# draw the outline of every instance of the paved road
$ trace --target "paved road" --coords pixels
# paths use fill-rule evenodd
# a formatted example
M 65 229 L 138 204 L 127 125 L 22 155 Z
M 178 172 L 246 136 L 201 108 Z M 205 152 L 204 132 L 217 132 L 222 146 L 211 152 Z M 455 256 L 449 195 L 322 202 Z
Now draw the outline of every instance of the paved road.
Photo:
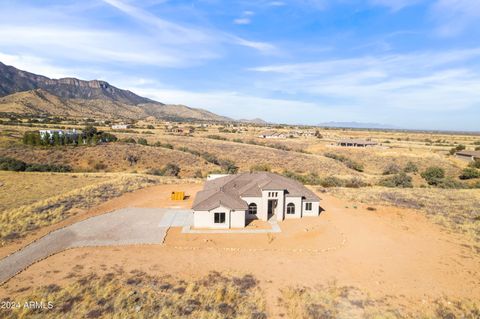
M 192 211 L 179 209 L 158 209 L 136 208 L 126 208 L 114 212 L 90 218 L 51 233 L 11 255 L 0 260 L 0 283 L 3 283 L 32 264 L 49 256 L 67 249 L 77 247 L 118 245 L 139 244 L 150 244 L 163 243 L 168 228 L 172 226 L 183 226 L 191 220 Z

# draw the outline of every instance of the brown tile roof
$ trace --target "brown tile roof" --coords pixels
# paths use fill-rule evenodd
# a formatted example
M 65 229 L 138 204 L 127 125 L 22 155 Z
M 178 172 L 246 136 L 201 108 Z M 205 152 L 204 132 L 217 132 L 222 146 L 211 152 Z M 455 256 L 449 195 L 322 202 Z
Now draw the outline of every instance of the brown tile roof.
M 193 210 L 210 210 L 222 205 L 231 209 L 240 210 L 244 210 L 248 208 L 247 203 L 240 197 L 260 197 L 262 190 L 287 190 L 287 197 L 303 197 L 308 200 L 319 201 L 318 196 L 298 182 L 289 178 L 269 172 L 257 172 L 253 173 L 247 173 L 232 175 L 211 180 L 206 182 L 203 190 L 197 193 L 193 206 Z

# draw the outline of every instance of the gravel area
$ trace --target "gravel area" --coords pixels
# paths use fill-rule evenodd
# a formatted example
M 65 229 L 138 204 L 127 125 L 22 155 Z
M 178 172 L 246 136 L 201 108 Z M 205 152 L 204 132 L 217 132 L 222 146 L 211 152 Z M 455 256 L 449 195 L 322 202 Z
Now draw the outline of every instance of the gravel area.
M 49 256 L 70 248 L 92 246 L 127 245 L 132 244 L 160 244 L 164 241 L 168 228 L 172 226 L 181 226 L 190 219 L 191 211 L 182 209 L 131 208 L 126 208 L 91 218 L 53 232 L 43 237 L 0 261 L 0 283 L 3 283 L 32 264 Z

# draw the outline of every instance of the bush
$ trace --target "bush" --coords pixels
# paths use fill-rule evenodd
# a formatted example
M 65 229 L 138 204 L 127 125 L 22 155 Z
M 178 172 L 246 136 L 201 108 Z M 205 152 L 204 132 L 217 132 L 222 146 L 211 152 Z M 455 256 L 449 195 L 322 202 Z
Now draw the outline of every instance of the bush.
M 238 168 L 233 161 L 229 160 L 221 160 L 220 163 L 219 163 L 223 171 L 228 174 L 233 174 L 237 173 L 238 169 Z
M 400 168 L 397 164 L 393 163 L 390 163 L 385 169 L 384 168 L 383 175 L 389 175 L 396 174 L 400 173 L 401 169 Z
M 203 174 L 201 170 L 196 170 L 194 174 L 194 178 L 203 178 Z
M 366 183 L 361 179 L 357 177 L 354 177 L 352 178 L 346 182 L 345 186 L 351 188 L 356 188 L 365 187 L 369 185 Z
M 257 164 L 250 167 L 250 172 L 269 172 L 271 171 L 271 167 L 267 164 Z
M 33 171 L 40 172 L 68 172 L 72 171 L 71 167 L 62 165 L 46 164 L 37 164 L 39 163 L 28 164 L 22 161 L 12 158 L 4 157 L 0 157 L 0 170 L 15 171 L 19 172 L 20 171 L 35 172 Z
M 475 168 L 480 169 L 480 160 L 475 160 L 471 162 L 470 162 L 468 166 L 472 168 Z
M 404 169 L 404 172 L 407 173 L 414 173 L 418 172 L 418 168 L 413 162 L 409 161 L 406 165 Z
M 453 155 L 458 151 L 465 150 L 466 146 L 465 148 L 465 145 L 459 144 L 461 145 L 458 145 L 450 150 L 449 152 L 452 156 Z
M 147 125 L 147 129 L 154 129 L 156 128 L 152 125 Z
M 143 145 L 148 145 L 148 143 L 146 139 L 144 138 L 139 138 L 137 141 L 138 144 Z
M 181 169 L 180 168 L 178 165 L 171 163 L 169 163 L 162 169 L 164 177 L 165 176 L 178 176 L 178 173 L 179 175 Z
M 128 143 L 136 144 L 136 140 L 134 138 L 130 137 L 129 138 L 125 138 L 121 140 L 121 142 Z
M 426 180 L 429 185 L 438 185 L 445 176 L 445 172 L 443 168 L 432 166 L 433 167 L 428 167 L 425 171 L 421 173 L 421 176 Z
M 362 165 L 350 159 L 345 156 L 332 153 L 326 153 L 323 155 L 327 157 L 341 162 L 349 168 L 360 172 L 363 172 L 364 169 Z
M 0 170 L 15 171 L 25 171 L 27 164 L 24 162 L 16 159 L 5 157 L 0 157 Z
M 447 179 L 440 180 L 437 185 L 439 188 L 450 189 L 459 189 L 468 188 L 467 185 L 459 181 L 454 180 L 451 178 L 445 178 Z
M 324 187 L 341 187 L 345 186 L 345 184 L 344 180 L 341 179 L 333 176 L 329 176 L 321 180 L 320 185 Z
M 409 188 L 413 187 L 412 181 L 412 177 L 408 176 L 405 172 L 401 172 L 401 173 L 382 179 L 379 183 L 380 186 L 389 187 Z
M 220 140 L 225 140 L 223 141 L 227 140 L 227 138 L 217 135 L 207 135 L 206 137 L 211 139 Z
M 470 167 L 466 167 L 468 168 L 463 169 L 462 174 L 458 177 L 463 180 L 478 178 L 480 177 L 480 170 Z

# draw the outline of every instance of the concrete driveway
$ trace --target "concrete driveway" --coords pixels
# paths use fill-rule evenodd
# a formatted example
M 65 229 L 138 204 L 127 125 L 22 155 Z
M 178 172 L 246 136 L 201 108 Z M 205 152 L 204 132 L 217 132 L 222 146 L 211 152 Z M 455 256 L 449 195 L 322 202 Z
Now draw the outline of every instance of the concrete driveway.
M 159 244 L 163 243 L 167 230 L 171 227 L 181 227 L 191 223 L 193 216 L 191 210 L 174 209 L 130 208 L 125 208 L 120 210 L 94 217 L 88 219 L 55 231 L 47 235 L 0 261 L 0 283 L 3 283 L 32 264 L 49 256 L 70 248 L 80 247 L 139 244 Z

